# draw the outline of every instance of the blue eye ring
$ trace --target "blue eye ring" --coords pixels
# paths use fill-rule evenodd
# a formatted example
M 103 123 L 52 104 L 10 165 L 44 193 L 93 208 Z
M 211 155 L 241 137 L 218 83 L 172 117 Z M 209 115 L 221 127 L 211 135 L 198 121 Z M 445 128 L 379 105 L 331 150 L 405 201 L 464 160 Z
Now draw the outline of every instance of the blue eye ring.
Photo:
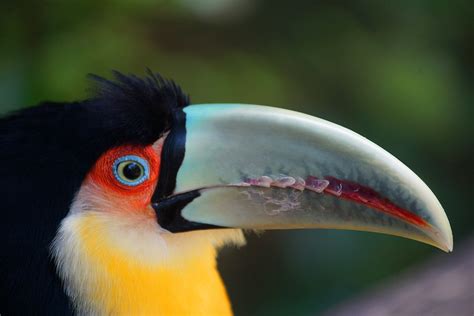
M 124 185 L 129 186 L 137 186 L 149 179 L 150 173 L 149 166 L 148 162 L 144 159 L 140 157 L 133 155 L 127 155 L 119 158 L 114 161 L 113 166 L 113 174 L 117 181 Z M 131 179 L 127 178 L 123 172 L 123 169 L 130 164 L 134 164 L 138 166 L 141 172 L 139 176 L 135 179 Z

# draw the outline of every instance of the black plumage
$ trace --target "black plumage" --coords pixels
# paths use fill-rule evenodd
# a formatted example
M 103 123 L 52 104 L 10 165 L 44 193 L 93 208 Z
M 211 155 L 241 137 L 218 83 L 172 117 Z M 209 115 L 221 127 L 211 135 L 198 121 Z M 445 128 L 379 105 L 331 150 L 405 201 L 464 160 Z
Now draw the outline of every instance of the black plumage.
M 34 107 L 22 110 L 0 119 L 0 150 L 1 238 L 3 246 L 0 262 L 0 313 L 6 315 L 56 314 L 61 315 L 70 314 L 72 310 L 57 277 L 49 253 L 50 244 L 55 235 L 61 220 L 66 216 L 73 198 L 85 176 L 99 156 L 112 147 L 127 144 L 151 144 L 174 125 L 180 125 L 184 115 L 182 108 L 189 104 L 189 99 L 176 84 L 150 72 L 143 78 L 114 72 L 114 82 L 91 74 L 95 83 L 94 96 L 82 102 L 62 103 L 47 102 Z M 172 180 L 160 185 L 162 193 L 172 191 L 174 184 Z M 183 152 L 173 154 L 179 158 L 183 156 Z M 177 169 L 167 165 L 169 170 Z

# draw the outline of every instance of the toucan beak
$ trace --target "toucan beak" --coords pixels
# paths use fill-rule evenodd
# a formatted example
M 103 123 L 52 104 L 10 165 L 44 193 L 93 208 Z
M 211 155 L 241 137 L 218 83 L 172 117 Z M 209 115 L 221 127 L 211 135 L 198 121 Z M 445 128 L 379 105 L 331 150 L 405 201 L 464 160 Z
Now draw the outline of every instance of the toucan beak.
M 206 104 L 187 106 L 180 117 L 181 123 L 180 133 L 171 131 L 169 138 L 173 138 L 173 150 L 167 148 L 164 159 L 179 160 L 173 185 L 173 191 L 153 203 L 161 227 L 174 232 L 221 227 L 256 229 L 330 228 L 369 231 L 401 236 L 427 243 L 446 251 L 451 251 L 453 246 L 452 233 L 446 214 L 436 197 L 424 182 L 398 159 L 365 138 L 347 129 L 324 120 L 296 112 L 269 107 L 237 104 Z

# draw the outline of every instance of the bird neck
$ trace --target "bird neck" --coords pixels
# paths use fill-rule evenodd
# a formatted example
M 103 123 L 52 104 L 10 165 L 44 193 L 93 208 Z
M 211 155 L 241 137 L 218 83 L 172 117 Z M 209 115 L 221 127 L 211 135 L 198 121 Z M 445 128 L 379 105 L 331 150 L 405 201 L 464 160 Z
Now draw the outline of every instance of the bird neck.
M 178 234 L 160 232 L 150 221 L 137 219 L 131 226 L 131 218 L 120 225 L 120 218 L 111 219 L 109 215 L 93 212 L 71 214 L 64 220 L 53 244 L 53 253 L 60 276 L 65 284 L 66 290 L 79 314 L 154 315 L 178 315 L 191 314 L 228 315 L 232 314 L 226 291 L 216 267 L 216 247 L 230 241 L 237 243 L 243 243 L 242 233 L 235 230 Z

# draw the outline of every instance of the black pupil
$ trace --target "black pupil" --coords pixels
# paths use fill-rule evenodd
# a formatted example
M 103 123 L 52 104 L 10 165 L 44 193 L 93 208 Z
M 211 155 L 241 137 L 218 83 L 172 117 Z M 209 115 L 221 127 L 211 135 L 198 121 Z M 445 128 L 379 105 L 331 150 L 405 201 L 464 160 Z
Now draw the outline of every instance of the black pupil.
M 134 162 L 129 162 L 123 169 L 123 175 L 129 180 L 136 180 L 142 176 L 142 170 L 138 164 Z

